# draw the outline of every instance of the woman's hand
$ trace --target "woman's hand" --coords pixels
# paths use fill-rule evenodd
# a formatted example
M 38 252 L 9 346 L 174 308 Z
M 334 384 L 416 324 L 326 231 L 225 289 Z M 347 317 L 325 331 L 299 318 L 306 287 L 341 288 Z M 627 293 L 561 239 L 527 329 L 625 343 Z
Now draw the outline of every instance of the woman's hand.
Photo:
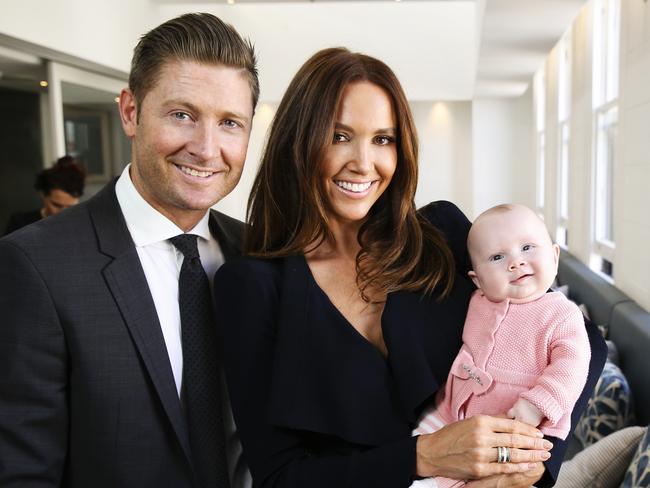
M 424 477 L 442 476 L 455 479 L 481 479 L 496 475 L 520 473 L 539 468 L 539 463 L 549 458 L 552 444 L 545 439 L 539 430 L 529 425 L 510 419 L 480 415 L 450 424 L 436 432 L 419 436 L 417 443 L 417 475 Z M 497 464 L 497 450 L 499 446 L 510 447 L 510 462 Z M 505 486 L 503 485 L 485 485 L 489 486 Z
M 469 488 L 528 488 L 535 484 L 542 476 L 545 470 L 543 463 L 537 463 L 537 467 L 521 473 L 508 474 L 502 475 L 495 475 L 479 480 L 469 482 L 466 486 Z

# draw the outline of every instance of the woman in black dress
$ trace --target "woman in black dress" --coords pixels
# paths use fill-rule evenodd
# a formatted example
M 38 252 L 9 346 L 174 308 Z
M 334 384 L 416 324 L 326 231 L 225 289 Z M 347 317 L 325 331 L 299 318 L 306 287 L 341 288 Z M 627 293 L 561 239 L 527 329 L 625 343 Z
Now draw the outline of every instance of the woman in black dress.
M 548 486 L 557 475 L 566 444 L 551 438 L 554 446 L 548 460 L 550 443 L 533 427 L 508 419 L 483 416 L 456 422 L 433 434 L 411 437 L 411 431 L 424 407 L 431 401 L 445 379 L 460 345 L 463 322 L 473 285 L 467 276 L 468 266 L 465 243 L 470 223 L 452 203 L 436 201 L 417 213 L 413 201 L 417 183 L 417 136 L 406 98 L 393 72 L 379 60 L 340 48 L 322 50 L 307 61 L 294 78 L 278 108 L 249 202 L 246 249 L 251 257 L 226 263 L 215 276 L 215 296 L 221 327 L 226 375 L 235 418 L 256 487 L 408 487 L 416 477 L 443 476 L 459 479 L 477 479 L 476 486 Z M 582 409 L 604 358 L 602 345 L 593 334 L 592 373 L 576 410 Z M 496 463 L 498 446 L 510 447 L 511 463 Z

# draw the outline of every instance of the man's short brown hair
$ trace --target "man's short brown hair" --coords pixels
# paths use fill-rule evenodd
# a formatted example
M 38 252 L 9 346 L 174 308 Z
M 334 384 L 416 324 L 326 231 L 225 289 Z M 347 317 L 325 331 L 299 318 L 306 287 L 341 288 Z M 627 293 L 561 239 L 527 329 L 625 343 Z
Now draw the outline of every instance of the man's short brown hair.
M 221 65 L 246 70 L 251 90 L 253 110 L 257 103 L 259 95 L 259 83 L 254 49 L 250 40 L 242 38 L 230 24 L 226 24 L 214 15 L 206 13 L 189 13 L 167 21 L 142 36 L 134 50 L 129 78 L 129 87 L 134 95 L 139 107 L 147 93 L 154 87 L 159 73 L 164 64 L 168 62 L 186 60 L 209 64 Z

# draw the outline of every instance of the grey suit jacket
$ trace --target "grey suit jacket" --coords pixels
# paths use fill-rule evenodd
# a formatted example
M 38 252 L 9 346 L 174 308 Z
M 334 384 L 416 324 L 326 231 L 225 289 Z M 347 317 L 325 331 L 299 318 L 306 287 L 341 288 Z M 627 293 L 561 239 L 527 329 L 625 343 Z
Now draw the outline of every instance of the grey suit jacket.
M 154 304 L 134 245 L 117 202 L 113 182 L 87 202 L 18 231 L 0 240 L 0 487 L 160 487 L 181 488 L 193 486 L 193 469 L 186 426 Z M 218 240 L 226 260 L 241 253 L 242 223 L 212 210 L 209 227 Z

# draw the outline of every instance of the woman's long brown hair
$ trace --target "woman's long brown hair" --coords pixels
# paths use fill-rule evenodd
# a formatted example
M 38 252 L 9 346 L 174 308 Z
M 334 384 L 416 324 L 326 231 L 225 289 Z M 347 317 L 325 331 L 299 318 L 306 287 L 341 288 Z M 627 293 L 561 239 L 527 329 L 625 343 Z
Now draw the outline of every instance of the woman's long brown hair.
M 449 291 L 453 283 L 454 268 L 453 257 L 441 233 L 416 213 L 414 199 L 417 183 L 418 142 L 415 127 L 407 100 L 395 75 L 383 62 L 369 56 L 351 52 L 344 48 L 332 48 L 319 51 L 302 66 L 291 82 L 276 112 L 262 159 L 248 202 L 247 217 L 249 225 L 244 248 L 249 255 L 261 257 L 281 257 L 299 254 L 316 247 L 324 240 L 332 238 L 327 219 L 321 166 L 326 150 L 333 140 L 335 118 L 344 88 L 351 82 L 368 81 L 384 89 L 391 100 L 397 124 L 397 166 L 390 185 L 373 206 L 359 230 L 358 239 L 361 249 L 356 257 L 357 283 L 363 298 L 367 300 L 366 290 L 370 287 L 376 292 L 386 293 L 404 290 L 439 290 L 441 296 Z

